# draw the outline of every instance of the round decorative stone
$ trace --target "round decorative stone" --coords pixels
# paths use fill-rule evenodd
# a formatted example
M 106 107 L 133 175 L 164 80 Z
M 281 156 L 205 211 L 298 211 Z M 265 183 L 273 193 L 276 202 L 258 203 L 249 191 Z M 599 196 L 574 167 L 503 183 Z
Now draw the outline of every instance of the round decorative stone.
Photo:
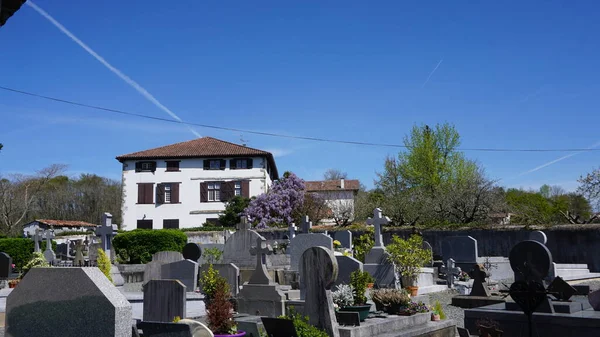
M 184 247 L 182 252 L 184 259 L 188 259 L 194 261 L 198 261 L 198 260 L 201 256 L 201 248 L 199 244 L 195 243 L 187 243 Z
M 527 279 L 533 279 L 542 280 L 548 275 L 552 262 L 552 255 L 545 245 L 537 241 L 528 240 L 520 242 L 512 248 L 509 254 L 510 265 L 514 272 L 522 275 Z

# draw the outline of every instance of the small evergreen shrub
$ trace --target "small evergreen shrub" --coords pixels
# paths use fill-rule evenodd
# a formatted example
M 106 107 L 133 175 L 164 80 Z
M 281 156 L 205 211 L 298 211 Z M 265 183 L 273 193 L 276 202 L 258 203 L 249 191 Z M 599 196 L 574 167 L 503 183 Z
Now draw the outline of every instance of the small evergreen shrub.
M 293 308 L 290 308 L 287 315 L 278 317 L 285 319 L 292 320 L 298 337 L 328 337 L 328 334 L 324 331 L 317 328 L 309 324 L 308 316 L 303 316 L 294 311 Z
M 212 265 L 213 263 L 217 263 L 221 260 L 223 253 L 223 251 L 216 247 L 209 247 L 211 248 L 204 249 L 203 254 L 204 257 L 207 262 L 208 263 Z
M 174 251 L 181 252 L 184 246 L 187 242 L 187 236 L 179 230 L 174 229 L 152 230 L 143 230 L 138 229 L 122 233 L 115 236 L 112 242 L 117 254 L 119 262 L 131 264 L 144 264 L 150 262 L 154 253 L 162 251 Z
M 50 267 L 49 263 L 46 260 L 42 253 L 38 252 L 34 252 L 33 254 L 32 252 L 32 257 L 28 262 L 22 269 L 22 273 L 20 274 L 19 278 L 23 278 L 26 274 L 27 272 L 33 268 L 42 267 Z
M 113 282 L 111 275 L 111 263 L 110 259 L 107 255 L 103 249 L 98 249 L 98 254 L 97 263 L 98 267 L 108 279 L 109 281 Z
M 368 272 L 364 271 L 356 270 L 350 274 L 350 284 L 353 290 L 354 300 L 354 305 L 356 306 L 361 305 L 365 305 L 367 301 L 367 297 L 365 295 L 368 283 L 372 283 L 374 280 L 372 276 Z
M 216 280 L 216 287 L 213 294 L 207 309 L 207 319 L 210 330 L 215 334 L 232 334 L 237 332 L 236 322 L 234 321 L 232 312 L 233 306 L 229 300 L 230 296 L 229 289 L 226 279 L 220 276 L 218 276 Z

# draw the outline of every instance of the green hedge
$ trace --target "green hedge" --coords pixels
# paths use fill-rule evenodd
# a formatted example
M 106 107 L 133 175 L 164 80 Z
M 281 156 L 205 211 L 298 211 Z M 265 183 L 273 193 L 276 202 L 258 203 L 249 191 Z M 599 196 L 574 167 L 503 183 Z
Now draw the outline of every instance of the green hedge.
M 122 233 L 115 236 L 112 243 L 120 263 L 138 264 L 150 262 L 154 253 L 162 251 L 174 251 L 181 252 L 187 241 L 187 236 L 179 230 L 174 229 L 152 230 L 138 229 Z
M 5 238 L 0 240 L 0 252 L 4 252 L 8 254 L 11 258 L 16 267 L 16 269 L 20 271 L 25 264 L 31 259 L 34 249 L 34 241 L 28 238 Z M 45 240 L 40 243 L 40 248 L 42 252 L 46 249 L 46 240 Z M 56 251 L 56 242 L 52 241 L 53 250 Z

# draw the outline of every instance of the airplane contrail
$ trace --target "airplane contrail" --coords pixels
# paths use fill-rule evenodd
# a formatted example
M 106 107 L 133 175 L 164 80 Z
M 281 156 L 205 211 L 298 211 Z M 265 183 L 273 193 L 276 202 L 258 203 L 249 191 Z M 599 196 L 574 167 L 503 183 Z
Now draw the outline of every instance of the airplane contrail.
M 558 158 L 551 161 L 543 164 L 527 171 L 523 172 L 518 175 L 518 177 L 534 172 L 551 165 L 574 156 L 582 153 L 586 151 L 578 151 Z M 593 149 L 599 146 L 600 146 L 600 141 L 587 148 L 588 149 Z
M 183 122 L 183 120 L 159 101 L 142 86 L 113 66 L 101 56 L 84 43 L 49 14 L 30 0 L 25 2 L 28 5 L 58 28 L 62 32 L 70 38 L 112 72 L 133 88 L 139 93 L 156 106 L 168 114 L 177 121 Z M 202 137 L 199 133 L 188 125 L 187 124 L 188 129 L 197 137 Z
M 430 73 L 425 82 L 423 83 L 422 88 L 424 88 L 426 84 L 427 84 L 434 73 L 436 71 L 443 61 L 443 58 L 442 58 L 435 67 Z

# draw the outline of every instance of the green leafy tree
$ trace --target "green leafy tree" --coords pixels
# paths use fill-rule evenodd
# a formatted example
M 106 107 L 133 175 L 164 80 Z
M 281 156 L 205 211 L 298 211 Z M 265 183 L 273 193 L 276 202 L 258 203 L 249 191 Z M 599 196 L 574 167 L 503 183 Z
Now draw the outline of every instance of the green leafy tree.
M 240 196 L 234 196 L 226 205 L 225 210 L 222 215 L 219 216 L 219 222 L 222 226 L 227 227 L 234 227 L 238 224 L 243 213 L 250 203 L 251 199 Z
M 359 236 L 354 237 L 353 239 L 354 253 L 354 257 L 358 260 L 364 263 L 365 261 L 366 254 L 373 248 L 374 244 L 374 227 L 368 227 L 367 232 Z
M 97 263 L 98 267 L 102 272 L 108 279 L 111 282 L 113 282 L 111 274 L 111 263 L 110 259 L 106 253 L 103 249 L 98 249 L 98 254 Z

